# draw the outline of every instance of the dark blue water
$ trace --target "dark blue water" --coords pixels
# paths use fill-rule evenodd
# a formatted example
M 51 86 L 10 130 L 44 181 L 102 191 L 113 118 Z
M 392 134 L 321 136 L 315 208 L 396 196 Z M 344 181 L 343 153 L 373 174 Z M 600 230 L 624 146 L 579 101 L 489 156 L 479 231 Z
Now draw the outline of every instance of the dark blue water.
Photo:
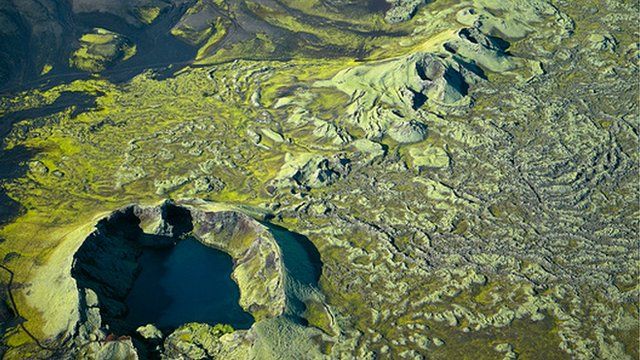
M 390 3 L 385 0 L 369 0 L 368 5 L 369 11 L 374 12 L 383 12 L 383 13 L 387 11 L 391 8 L 391 3 Z
M 238 329 L 248 329 L 253 322 L 252 316 L 244 311 L 239 304 L 239 290 L 237 285 L 231 278 L 233 261 L 228 254 L 204 245 L 191 237 L 178 242 L 174 247 L 159 249 L 145 249 L 138 261 L 142 270 L 125 302 L 129 310 L 126 321 L 129 325 L 138 326 L 152 323 L 162 330 L 171 330 L 189 322 L 207 323 L 213 325 L 219 323 L 229 324 Z
M 290 276 L 302 284 L 316 286 L 321 275 L 322 265 L 319 253 L 311 241 L 303 235 L 288 231 L 287 229 L 271 224 L 266 224 L 273 235 L 282 252 L 284 265 Z

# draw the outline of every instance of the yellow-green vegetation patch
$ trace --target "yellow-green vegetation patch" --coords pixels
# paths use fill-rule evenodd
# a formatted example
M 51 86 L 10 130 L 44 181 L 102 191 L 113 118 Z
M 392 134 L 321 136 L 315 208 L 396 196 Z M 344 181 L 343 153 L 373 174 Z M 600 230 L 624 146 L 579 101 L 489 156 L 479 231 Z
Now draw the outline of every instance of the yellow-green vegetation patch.
M 153 23 L 155 19 L 159 16 L 161 12 L 161 8 L 153 6 L 142 6 L 136 8 L 136 15 L 140 21 L 147 25 Z
M 41 71 L 41 75 L 45 75 L 50 72 L 53 68 L 54 67 L 50 64 L 45 64 L 42 69 Z
M 124 61 L 135 55 L 136 51 L 136 46 L 123 36 L 105 29 L 100 28 L 96 28 L 90 33 L 85 34 L 79 39 L 80 46 L 72 55 L 70 59 L 70 65 L 84 71 L 96 73 L 104 70 L 119 61 Z

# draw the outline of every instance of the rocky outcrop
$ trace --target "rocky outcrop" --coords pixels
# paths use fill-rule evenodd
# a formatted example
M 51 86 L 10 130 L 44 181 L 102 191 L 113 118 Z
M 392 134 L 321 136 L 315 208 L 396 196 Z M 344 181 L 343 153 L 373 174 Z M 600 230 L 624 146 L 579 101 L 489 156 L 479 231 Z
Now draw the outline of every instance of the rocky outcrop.
M 96 28 L 91 32 L 83 35 L 79 40 L 80 46 L 71 56 L 70 61 L 70 65 L 84 71 L 91 72 L 100 72 L 119 61 L 123 61 L 135 55 L 136 49 L 135 45 L 125 37 L 116 33 L 100 28 Z
M 77 357 L 79 358 L 91 360 L 105 360 L 118 359 L 137 360 L 139 357 L 137 352 L 130 338 L 124 338 L 120 339 L 106 339 L 105 341 L 97 342 L 92 342 L 80 348 L 79 349 Z
M 450 158 L 446 151 L 443 148 L 432 146 L 426 147 L 413 147 L 409 149 L 409 154 L 412 160 L 413 167 L 417 169 L 426 168 L 440 168 L 447 167 L 451 164 Z
M 440 109 L 468 105 L 467 97 L 470 86 L 477 80 L 477 76 L 465 68 L 461 66 L 448 55 L 441 55 L 425 52 L 419 52 L 408 56 L 350 68 L 339 73 L 331 81 L 317 82 L 317 86 L 330 86 L 335 87 L 350 96 L 351 102 L 347 110 L 349 120 L 364 130 L 368 138 L 379 138 L 387 134 L 398 142 L 415 142 L 423 140 L 426 136 L 426 127 L 423 121 L 425 117 L 424 110 L 436 111 Z
M 233 335 L 225 335 L 233 333 L 233 329 L 229 326 L 219 325 L 213 326 L 205 324 L 195 323 L 190 323 L 184 325 L 176 330 L 165 340 L 162 358 L 167 360 L 188 359 L 209 359 L 216 358 L 222 354 L 224 345 L 230 341 L 224 341 L 234 339 Z M 236 342 L 247 350 L 248 346 L 240 342 Z M 224 340 L 220 337 L 227 336 Z
M 386 153 L 386 149 L 380 144 L 370 140 L 366 139 L 358 139 L 350 144 L 364 157 L 366 162 L 369 162 L 375 159 L 383 157 Z
M 349 171 L 349 161 L 337 155 L 331 158 L 327 158 L 320 155 L 309 153 L 302 153 L 300 154 L 286 154 L 283 164 L 273 182 L 275 186 L 280 188 L 289 187 L 317 188 L 329 185 L 336 181 L 340 177 L 346 175 Z
M 191 7 L 187 11 L 176 25 L 172 28 L 171 33 L 186 42 L 192 45 L 197 45 L 205 41 L 217 31 L 215 25 L 215 19 L 219 18 L 222 14 L 215 6 L 213 1 L 205 0 L 199 0 Z
M 241 213 L 229 211 L 217 212 L 207 212 L 191 209 L 194 227 L 193 234 L 203 243 L 220 249 L 230 254 L 234 260 L 233 279 L 237 282 L 240 289 L 240 305 L 258 320 L 268 317 L 274 317 L 283 314 L 286 306 L 286 297 L 284 289 L 284 272 L 281 253 L 271 233 L 263 226 L 253 219 Z
M 385 14 L 385 20 L 390 23 L 398 23 L 407 21 L 411 19 L 417 10 L 419 6 L 424 4 L 426 0 L 386 0 L 393 5 Z
M 425 139 L 427 135 L 427 126 L 420 122 L 414 121 L 410 121 L 406 122 L 394 122 L 387 132 L 388 136 L 394 140 L 399 143 L 412 143 L 419 142 Z
M 154 342 L 161 341 L 164 337 L 162 332 L 155 326 L 152 324 L 148 324 L 140 327 L 135 331 L 139 334 L 145 339 Z
M 475 28 L 464 28 L 458 31 L 454 38 L 444 44 L 444 48 L 451 53 L 464 58 L 485 69 L 494 72 L 505 72 L 515 69 L 518 64 L 517 60 L 506 53 L 509 43 L 499 38 L 484 34 L 479 29 Z

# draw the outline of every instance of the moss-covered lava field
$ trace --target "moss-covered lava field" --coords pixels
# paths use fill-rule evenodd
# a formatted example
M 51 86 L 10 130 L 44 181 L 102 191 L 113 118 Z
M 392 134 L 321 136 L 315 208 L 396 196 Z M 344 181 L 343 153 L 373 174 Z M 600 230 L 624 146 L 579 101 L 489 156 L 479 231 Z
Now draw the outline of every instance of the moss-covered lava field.
M 4 0 L 0 6 L 0 354 L 7 359 L 639 359 L 640 176 L 639 111 L 640 9 L 636 1 L 618 0 L 61 0 Z M 226 253 L 233 262 L 231 277 L 239 293 L 239 309 L 254 322 L 242 329 L 227 323 L 191 322 L 167 330 L 151 324 L 134 329 L 127 322 L 127 297 L 140 271 L 139 258 L 144 249 L 172 246 L 188 237 Z

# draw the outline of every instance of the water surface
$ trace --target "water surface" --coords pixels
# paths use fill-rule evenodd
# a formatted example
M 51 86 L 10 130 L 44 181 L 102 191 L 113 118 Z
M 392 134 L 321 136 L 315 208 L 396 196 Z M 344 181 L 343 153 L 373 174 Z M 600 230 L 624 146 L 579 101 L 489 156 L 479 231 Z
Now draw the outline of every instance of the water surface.
M 390 3 L 385 0 L 369 0 L 368 5 L 369 10 L 372 12 L 381 12 L 383 13 L 387 11 L 391 8 L 391 3 Z
M 135 327 L 152 323 L 162 330 L 171 330 L 189 322 L 207 323 L 213 325 L 219 323 L 229 324 L 238 329 L 249 329 L 254 319 L 239 306 L 239 288 L 231 278 L 233 259 L 226 253 L 204 245 L 192 237 L 178 242 L 174 247 L 158 249 L 145 249 L 139 259 L 141 271 L 125 301 L 129 311 L 125 321 L 130 325 Z
M 311 241 L 303 235 L 286 230 L 288 229 L 271 224 L 267 224 L 276 241 L 282 252 L 283 260 L 285 267 L 292 278 L 305 285 L 317 286 L 321 274 L 322 264 L 319 253 Z

